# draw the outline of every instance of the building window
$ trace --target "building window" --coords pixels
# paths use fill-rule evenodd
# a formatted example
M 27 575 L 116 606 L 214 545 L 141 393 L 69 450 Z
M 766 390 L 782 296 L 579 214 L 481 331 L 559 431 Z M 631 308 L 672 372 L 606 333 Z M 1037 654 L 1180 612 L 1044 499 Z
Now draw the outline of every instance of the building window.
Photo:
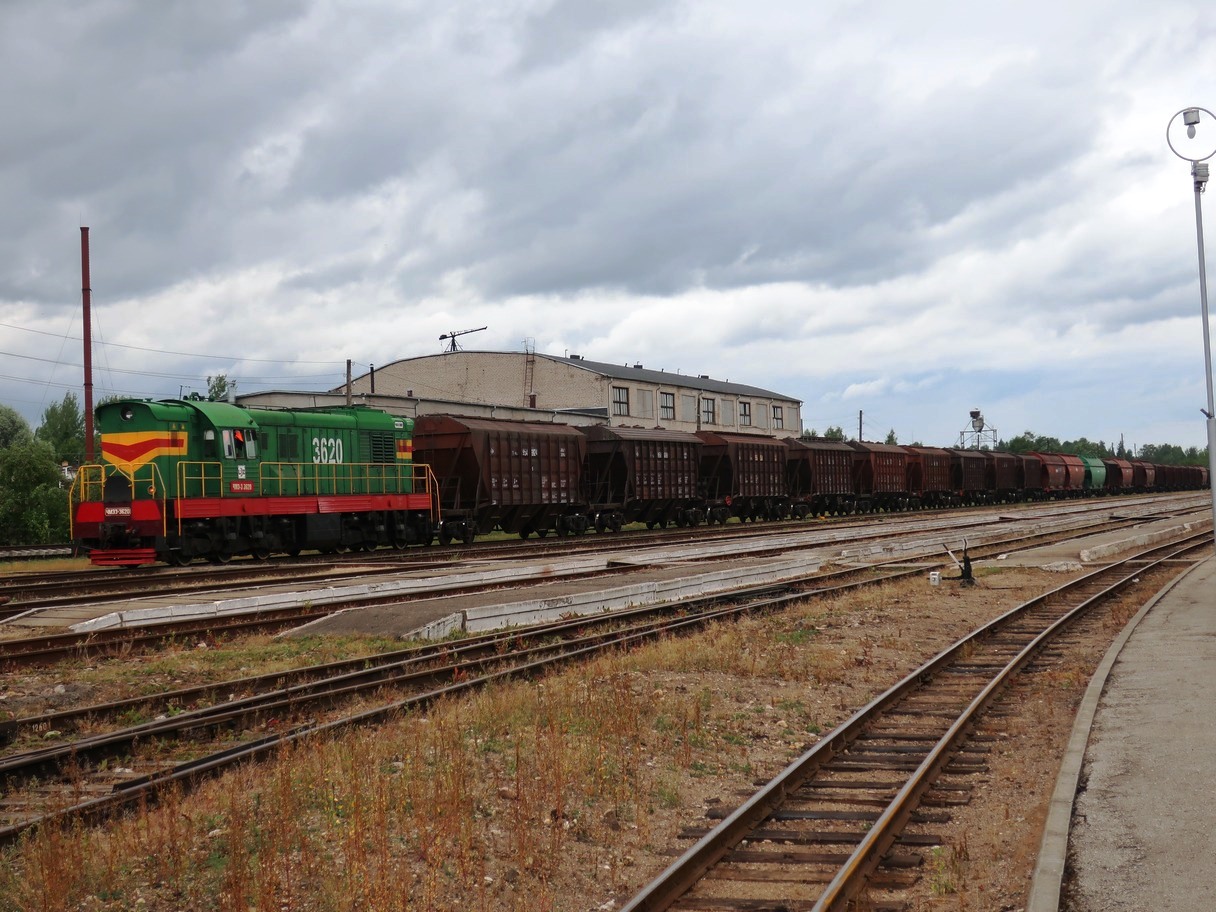
M 702 398 L 701 403 L 701 414 L 702 424 L 711 425 L 716 423 L 715 402 L 715 398 Z
M 773 429 L 784 429 L 783 414 L 783 407 L 775 405 L 772 408 L 772 425 Z
M 647 419 L 653 418 L 654 414 L 654 395 L 653 390 L 643 389 L 638 389 L 636 402 L 637 408 L 637 417 Z
M 751 403 L 740 401 L 739 406 L 739 423 L 740 427 L 746 427 L 751 426 Z
M 660 392 L 659 396 L 660 402 L 660 417 L 662 420 L 675 421 L 675 397 L 674 393 L 666 392 Z
M 625 387 L 612 387 L 612 414 L 615 416 L 627 416 L 630 414 L 629 405 L 629 389 Z

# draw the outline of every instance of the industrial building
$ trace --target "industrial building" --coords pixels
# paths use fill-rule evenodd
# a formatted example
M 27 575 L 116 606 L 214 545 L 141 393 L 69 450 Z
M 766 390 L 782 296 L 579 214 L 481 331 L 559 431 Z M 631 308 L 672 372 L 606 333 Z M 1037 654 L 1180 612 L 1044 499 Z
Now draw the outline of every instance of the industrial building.
M 657 427 L 692 432 L 704 430 L 782 437 L 798 436 L 801 431 L 800 400 L 757 387 L 693 375 L 588 360 L 578 354 L 562 357 L 531 352 L 489 352 L 460 350 L 399 360 L 351 379 L 349 394 L 353 400 L 409 415 L 449 413 L 520 420 L 554 420 L 572 424 L 605 424 L 621 427 Z M 267 406 L 335 405 L 344 401 L 348 391 L 344 385 L 325 394 L 274 392 L 239 396 L 243 404 Z

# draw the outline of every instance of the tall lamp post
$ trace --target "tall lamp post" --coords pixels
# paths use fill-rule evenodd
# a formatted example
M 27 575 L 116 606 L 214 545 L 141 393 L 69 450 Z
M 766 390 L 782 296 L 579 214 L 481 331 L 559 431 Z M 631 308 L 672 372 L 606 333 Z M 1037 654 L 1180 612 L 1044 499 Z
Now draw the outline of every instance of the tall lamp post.
M 1198 254 L 1207 405 L 1203 412 L 1206 417 L 1209 467 L 1209 483 L 1211 488 L 1213 519 L 1213 535 L 1216 542 L 1216 407 L 1214 403 L 1204 242 L 1203 235 L 1201 197 L 1209 177 L 1209 166 L 1206 161 L 1216 154 L 1216 115 L 1205 108 L 1189 107 L 1176 113 L 1167 124 L 1167 142 L 1174 154 L 1192 164 L 1191 173 L 1193 178 Z M 1205 127 L 1203 139 L 1196 139 L 1201 127 Z M 1185 137 L 1181 129 L 1175 130 L 1185 126 Z

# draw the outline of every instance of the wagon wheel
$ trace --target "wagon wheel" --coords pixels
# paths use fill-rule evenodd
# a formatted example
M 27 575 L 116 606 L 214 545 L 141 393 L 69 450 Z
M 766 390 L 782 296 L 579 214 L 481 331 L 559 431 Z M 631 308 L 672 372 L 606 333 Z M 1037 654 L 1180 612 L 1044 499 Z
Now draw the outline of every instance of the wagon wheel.
M 527 540 L 532 531 L 530 527 L 525 526 L 520 529 L 518 533 L 520 538 L 523 540 Z
M 232 557 L 232 553 L 228 551 L 212 551 L 207 556 L 208 561 L 214 564 L 220 564 L 220 565 L 229 563 Z
M 270 549 L 263 546 L 253 548 L 251 552 L 254 558 L 259 561 L 264 561 L 270 558 Z
M 450 545 L 453 539 L 452 533 L 446 524 L 440 526 L 439 535 L 439 541 L 444 546 Z
M 476 529 L 470 524 L 466 524 L 463 530 L 462 540 L 465 545 L 470 545 L 474 543 L 476 533 Z
M 536 530 L 536 533 L 539 538 L 545 538 L 550 530 L 547 528 L 543 527 Z
M 170 563 L 176 566 L 183 567 L 189 565 L 192 561 L 192 557 L 187 555 L 182 550 L 174 550 L 169 553 L 168 558 Z

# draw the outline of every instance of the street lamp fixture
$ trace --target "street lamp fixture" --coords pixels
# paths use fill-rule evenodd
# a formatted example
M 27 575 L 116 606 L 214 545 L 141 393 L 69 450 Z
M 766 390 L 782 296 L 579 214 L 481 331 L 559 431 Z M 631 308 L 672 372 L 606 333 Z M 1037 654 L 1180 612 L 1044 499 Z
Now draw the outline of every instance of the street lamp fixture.
M 1216 405 L 1213 398 L 1213 384 L 1204 242 L 1203 235 L 1201 197 L 1209 178 L 1209 166 L 1206 161 L 1216 154 L 1216 116 L 1206 108 L 1190 107 L 1177 112 L 1167 124 L 1167 143 L 1176 156 L 1192 163 L 1197 239 L 1207 405 L 1201 412 L 1205 415 L 1208 445 L 1209 479 L 1212 501 L 1213 535 L 1216 542 Z M 1180 116 L 1185 127 L 1186 142 L 1179 135 L 1176 142 L 1172 131 Z M 1206 115 L 1207 124 L 1204 138 L 1197 139 L 1204 120 L 1202 115 Z

